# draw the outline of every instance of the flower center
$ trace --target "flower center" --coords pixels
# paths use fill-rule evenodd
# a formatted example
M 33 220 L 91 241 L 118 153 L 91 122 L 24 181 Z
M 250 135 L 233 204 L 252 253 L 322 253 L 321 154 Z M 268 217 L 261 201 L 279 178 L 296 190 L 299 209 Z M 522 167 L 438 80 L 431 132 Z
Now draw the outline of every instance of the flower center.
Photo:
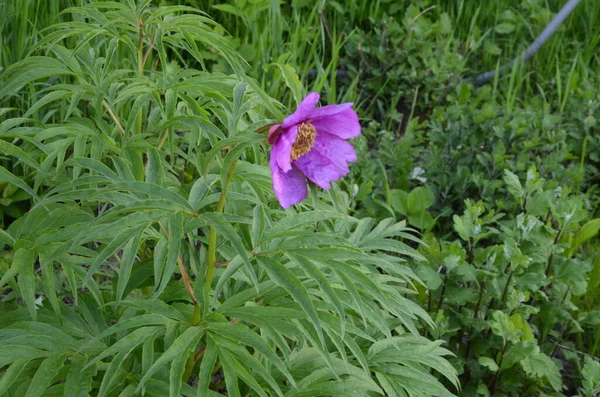
M 305 121 L 298 126 L 298 130 L 296 138 L 291 150 L 290 161 L 294 161 L 305 154 L 309 152 L 312 148 L 314 144 L 317 132 L 314 126 L 309 121 Z

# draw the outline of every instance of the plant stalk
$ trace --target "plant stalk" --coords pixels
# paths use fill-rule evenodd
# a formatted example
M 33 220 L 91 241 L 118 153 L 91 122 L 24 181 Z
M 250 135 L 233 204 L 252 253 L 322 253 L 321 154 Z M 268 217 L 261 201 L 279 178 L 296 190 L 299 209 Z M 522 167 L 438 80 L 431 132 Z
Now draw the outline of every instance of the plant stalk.
M 145 59 L 144 54 L 143 41 L 144 37 L 143 28 L 144 24 L 141 18 L 138 22 L 138 38 L 137 61 L 137 71 L 138 77 L 144 76 L 144 61 Z M 143 117 L 143 113 L 141 109 L 140 109 L 137 115 L 136 124 L 136 134 L 142 134 Z
M 216 259 L 217 237 L 216 227 L 212 226 L 210 228 L 208 241 L 207 268 L 205 276 L 205 301 L 206 309 L 208 306 L 206 299 L 210 290 L 212 282 L 214 278 L 217 263 Z M 217 213 L 222 213 L 224 208 L 228 189 L 237 163 L 237 159 L 231 165 L 226 175 L 226 179 L 219 198 L 215 211 Z

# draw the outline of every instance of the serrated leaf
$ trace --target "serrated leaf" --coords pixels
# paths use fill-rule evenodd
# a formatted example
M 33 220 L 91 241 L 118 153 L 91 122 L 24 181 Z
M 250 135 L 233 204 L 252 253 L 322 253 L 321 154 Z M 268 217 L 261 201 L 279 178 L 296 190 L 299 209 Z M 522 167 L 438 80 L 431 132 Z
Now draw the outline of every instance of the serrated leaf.
M 504 182 L 506 183 L 508 191 L 517 199 L 521 199 L 525 193 L 522 186 L 518 176 L 506 168 L 504 171 Z

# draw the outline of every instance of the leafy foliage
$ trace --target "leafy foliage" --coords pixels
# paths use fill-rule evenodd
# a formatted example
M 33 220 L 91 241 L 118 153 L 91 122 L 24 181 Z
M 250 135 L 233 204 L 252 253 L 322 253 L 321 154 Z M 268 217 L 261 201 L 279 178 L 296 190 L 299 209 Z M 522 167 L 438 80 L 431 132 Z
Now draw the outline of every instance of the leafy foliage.
M 281 117 L 282 107 L 245 74 L 245 62 L 214 20 L 193 8 L 130 2 L 96 2 L 64 10 L 71 20 L 50 25 L 27 57 L 4 70 L 0 92 L 6 107 L 1 125 L 3 162 L 0 177 L 7 189 L 2 231 L 0 340 L 1 395 L 51 395 L 199 395 L 319 396 L 324 395 L 451 395 L 437 375 L 458 389 L 458 378 L 441 343 L 419 336 L 420 323 L 434 324 L 426 312 L 408 297 L 419 280 L 407 264 L 424 258 L 414 247 L 422 243 L 405 223 L 348 216 L 348 194 L 339 188 L 315 195 L 314 203 L 285 212 L 274 202 L 265 154 L 264 136 L 255 131 Z M 225 61 L 228 73 L 212 71 Z
M 484 87 L 473 87 L 466 79 L 518 57 L 563 5 L 560 1 L 474 2 L 359 0 L 353 2 L 168 0 L 70 1 L 4 0 L 0 32 L 0 186 L 0 395 L 312 396 L 597 395 L 600 340 L 600 252 L 598 244 L 599 100 L 596 50 L 600 2 L 583 2 L 529 64 L 519 64 Z M 350 175 L 328 191 L 313 190 L 304 204 L 283 212 L 273 198 L 263 126 L 279 121 L 309 91 L 320 91 L 324 103 L 355 102 L 364 133 L 353 142 L 359 156 Z

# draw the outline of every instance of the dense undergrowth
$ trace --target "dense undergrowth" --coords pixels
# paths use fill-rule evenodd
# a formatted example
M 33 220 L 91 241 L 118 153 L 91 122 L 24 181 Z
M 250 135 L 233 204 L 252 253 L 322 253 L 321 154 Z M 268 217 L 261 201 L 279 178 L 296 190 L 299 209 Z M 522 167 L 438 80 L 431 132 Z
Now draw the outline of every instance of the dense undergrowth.
M 211 396 L 451 396 L 591 396 L 600 393 L 600 220 L 598 214 L 600 87 L 598 54 L 600 4 L 585 0 L 529 64 L 520 64 L 481 88 L 464 80 L 496 67 L 521 54 L 558 10 L 563 2 L 494 0 L 485 6 L 469 1 L 301 1 L 237 0 L 224 3 L 210 0 L 93 2 L 87 1 L 0 0 L 0 186 L 3 194 L 0 203 L 0 395 L 15 396 Z M 353 143 L 359 155 L 350 175 L 326 192 L 313 188 L 308 199 L 287 211 L 280 208 L 272 191 L 264 126 L 282 120 L 309 91 L 320 91 L 323 105 L 353 100 L 364 129 Z

